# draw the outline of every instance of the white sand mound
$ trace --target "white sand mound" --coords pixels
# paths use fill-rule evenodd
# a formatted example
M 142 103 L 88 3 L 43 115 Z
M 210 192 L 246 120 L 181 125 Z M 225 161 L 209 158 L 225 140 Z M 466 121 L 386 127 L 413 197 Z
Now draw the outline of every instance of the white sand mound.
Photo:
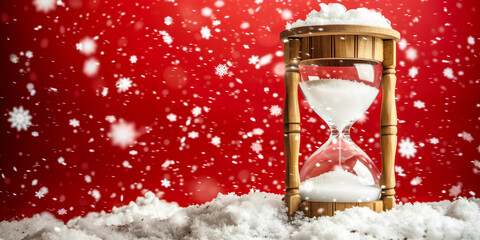
M 320 3 L 321 11 L 312 10 L 307 16 L 305 20 L 300 19 L 295 22 L 291 24 L 287 23 L 286 29 L 288 29 L 306 26 L 324 25 L 341 24 L 350 24 L 363 25 L 376 26 L 386 28 L 391 28 L 390 21 L 387 19 L 380 13 L 370 9 L 365 8 L 351 9 L 347 11 L 346 7 L 339 3 L 332 3 L 328 4 Z
M 114 209 L 111 213 L 91 213 L 82 218 L 74 218 L 66 224 L 46 213 L 16 221 L 0 221 L 0 238 L 8 240 L 13 239 L 66 239 L 70 240 L 101 239 L 121 240 L 126 239 L 405 239 L 480 239 L 480 199 L 470 199 L 460 198 L 452 202 L 420 203 L 400 205 L 388 212 L 376 213 L 366 208 L 351 208 L 332 217 L 323 217 L 315 219 L 306 218 L 299 214 L 292 222 L 288 222 L 285 213 L 286 209 L 280 195 L 258 192 L 240 196 L 232 194 L 220 195 L 212 201 L 199 206 L 179 207 L 175 204 L 159 200 L 151 193 L 147 193 L 145 198 L 138 198 L 136 202 L 123 207 Z

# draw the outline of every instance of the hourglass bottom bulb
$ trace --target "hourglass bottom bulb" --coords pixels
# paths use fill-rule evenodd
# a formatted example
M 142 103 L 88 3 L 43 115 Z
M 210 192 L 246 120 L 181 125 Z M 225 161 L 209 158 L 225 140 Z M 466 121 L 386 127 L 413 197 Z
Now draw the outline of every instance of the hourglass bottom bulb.
M 379 199 L 381 191 L 379 184 L 379 179 L 380 175 L 376 167 L 370 159 L 352 143 L 341 138 L 339 138 L 336 144 L 331 143 L 321 151 L 313 155 L 305 164 L 300 172 L 301 182 L 300 189 L 302 200 L 325 201 L 352 202 L 359 202 L 374 201 Z

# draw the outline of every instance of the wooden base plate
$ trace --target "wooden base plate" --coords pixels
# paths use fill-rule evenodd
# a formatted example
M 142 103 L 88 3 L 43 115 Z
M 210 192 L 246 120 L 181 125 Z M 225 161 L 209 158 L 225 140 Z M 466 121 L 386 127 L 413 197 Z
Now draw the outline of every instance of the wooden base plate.
M 329 216 L 333 216 L 335 213 L 335 211 L 342 211 L 348 208 L 355 207 L 367 207 L 375 211 L 375 212 L 379 212 L 383 211 L 383 201 L 381 200 L 374 201 L 368 202 L 323 202 L 317 201 L 303 200 L 300 206 L 300 210 L 303 211 L 306 216 L 310 217 Z

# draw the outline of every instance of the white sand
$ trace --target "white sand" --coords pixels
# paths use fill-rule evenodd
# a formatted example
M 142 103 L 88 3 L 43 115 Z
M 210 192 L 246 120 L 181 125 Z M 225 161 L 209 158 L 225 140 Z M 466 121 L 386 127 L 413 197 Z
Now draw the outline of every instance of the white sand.
M 359 82 L 351 81 L 340 79 L 322 79 L 318 80 L 312 80 L 299 83 L 299 85 L 305 98 L 318 114 L 329 124 L 334 124 L 340 132 L 345 126 L 353 123 L 355 121 L 366 111 L 378 94 L 379 89 L 367 85 Z
M 203 205 L 180 208 L 176 205 L 152 198 L 153 194 L 149 193 L 146 198 L 139 198 L 136 203 L 132 203 L 111 213 L 90 213 L 86 217 L 72 219 L 66 225 L 49 214 L 38 215 L 18 221 L 0 222 L 0 238 L 7 240 L 14 239 L 55 239 L 78 240 L 101 239 L 113 240 L 134 239 L 332 239 L 410 239 L 445 239 L 480 239 L 480 199 L 469 199 L 461 198 L 453 202 L 445 201 L 434 203 L 420 203 L 400 205 L 390 212 L 376 213 L 367 208 L 351 208 L 332 217 L 323 217 L 316 219 L 303 218 L 300 213 L 293 222 L 288 222 L 285 213 L 286 209 L 280 195 L 259 192 L 241 196 L 232 194 L 220 195 L 214 200 Z
M 362 8 L 347 10 L 342 4 L 338 3 L 332 3 L 328 4 L 320 3 L 321 10 L 319 11 L 313 10 L 308 14 L 305 20 L 298 20 L 292 24 L 288 23 L 285 29 L 288 29 L 306 26 L 324 25 L 341 24 L 350 24 L 363 25 L 376 26 L 386 28 L 391 28 L 390 21 L 381 14 L 375 11 L 366 8 Z
M 381 189 L 378 185 L 374 185 L 373 181 L 371 182 L 365 180 L 351 173 L 341 169 L 336 169 L 338 170 L 331 171 L 309 179 L 301 183 L 300 188 L 301 195 L 303 200 L 327 201 L 348 202 L 362 202 L 379 200 Z

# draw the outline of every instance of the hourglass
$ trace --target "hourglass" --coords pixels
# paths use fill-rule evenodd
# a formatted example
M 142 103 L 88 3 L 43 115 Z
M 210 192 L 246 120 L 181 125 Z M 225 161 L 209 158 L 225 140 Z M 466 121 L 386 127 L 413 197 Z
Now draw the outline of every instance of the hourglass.
M 395 190 L 394 162 L 396 147 L 396 114 L 394 94 L 395 82 L 395 41 L 399 39 L 400 34 L 395 30 L 371 26 L 353 25 L 325 25 L 293 28 L 282 32 L 279 36 L 285 45 L 285 81 L 286 91 L 284 113 L 284 136 L 286 160 L 286 189 L 285 200 L 291 217 L 298 209 L 302 211 L 308 216 L 332 216 L 335 211 L 355 206 L 368 207 L 377 212 L 393 208 L 395 204 Z M 380 88 L 383 89 L 381 117 L 381 133 L 382 173 L 378 170 L 367 154 L 350 139 L 350 128 L 367 110 L 379 93 Z M 300 120 L 298 100 L 298 91 L 299 87 L 309 105 L 330 127 L 331 134 L 329 139 L 315 152 L 307 160 L 299 172 L 298 159 L 300 136 Z

